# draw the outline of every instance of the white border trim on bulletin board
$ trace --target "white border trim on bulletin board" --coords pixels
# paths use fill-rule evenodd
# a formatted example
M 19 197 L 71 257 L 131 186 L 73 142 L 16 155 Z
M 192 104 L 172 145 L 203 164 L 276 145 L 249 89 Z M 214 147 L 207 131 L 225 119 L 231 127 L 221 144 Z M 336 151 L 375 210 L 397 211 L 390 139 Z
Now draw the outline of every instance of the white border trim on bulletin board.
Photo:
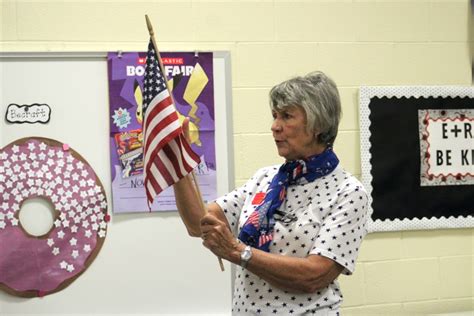
M 428 218 L 424 217 L 421 219 L 416 218 L 412 219 L 376 220 L 372 220 L 371 216 L 373 211 L 372 206 L 372 184 L 370 144 L 370 122 L 369 118 L 370 114 L 369 105 L 371 98 L 376 97 L 395 97 L 399 98 L 406 97 L 467 97 L 474 98 L 474 87 L 464 86 L 380 86 L 364 86 L 360 88 L 359 103 L 361 153 L 362 175 L 361 180 L 368 193 L 369 201 L 369 215 L 368 232 L 386 231 L 413 230 L 451 228 L 474 227 L 474 216 L 462 217 L 464 216 L 454 217 Z

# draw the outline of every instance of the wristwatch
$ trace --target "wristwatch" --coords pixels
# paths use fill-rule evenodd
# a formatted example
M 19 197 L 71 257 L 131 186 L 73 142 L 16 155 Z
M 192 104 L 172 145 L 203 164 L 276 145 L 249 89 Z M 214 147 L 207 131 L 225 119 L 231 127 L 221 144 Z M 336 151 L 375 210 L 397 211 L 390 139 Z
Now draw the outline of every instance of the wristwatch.
M 241 262 L 240 260 L 240 265 L 244 268 L 245 268 L 252 257 L 252 250 L 251 246 L 247 245 L 241 253 L 240 256 Z

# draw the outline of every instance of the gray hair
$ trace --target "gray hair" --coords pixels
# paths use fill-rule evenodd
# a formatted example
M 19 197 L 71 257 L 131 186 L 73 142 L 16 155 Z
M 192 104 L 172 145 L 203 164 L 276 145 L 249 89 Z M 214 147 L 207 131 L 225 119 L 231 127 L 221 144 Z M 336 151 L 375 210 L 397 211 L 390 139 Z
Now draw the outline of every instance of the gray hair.
M 341 115 L 341 104 L 338 90 L 334 81 L 323 73 L 319 71 L 309 73 L 305 77 L 298 76 L 283 82 L 273 87 L 270 92 L 270 105 L 271 109 L 278 112 L 287 107 L 298 106 L 303 109 L 306 115 L 306 127 L 309 133 L 319 132 L 317 139 L 318 143 L 332 146 L 338 133 L 338 127 Z

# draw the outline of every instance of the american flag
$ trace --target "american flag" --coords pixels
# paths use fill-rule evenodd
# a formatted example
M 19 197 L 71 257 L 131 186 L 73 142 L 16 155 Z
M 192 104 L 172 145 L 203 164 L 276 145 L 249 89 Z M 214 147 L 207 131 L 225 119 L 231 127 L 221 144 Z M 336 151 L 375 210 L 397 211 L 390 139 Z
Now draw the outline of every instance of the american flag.
M 143 122 L 144 136 L 144 170 L 145 186 L 148 204 L 150 206 L 157 195 L 166 188 L 175 183 L 192 171 L 200 162 L 199 156 L 195 154 L 184 137 L 178 115 L 173 104 L 172 98 L 166 84 L 166 79 L 160 68 L 159 53 L 155 50 L 152 39 L 150 39 L 147 56 L 146 68 L 144 80 Z
M 258 246 L 260 247 L 266 243 L 272 241 L 273 237 L 272 233 L 264 233 L 266 234 L 261 234 L 259 237 L 259 241 Z

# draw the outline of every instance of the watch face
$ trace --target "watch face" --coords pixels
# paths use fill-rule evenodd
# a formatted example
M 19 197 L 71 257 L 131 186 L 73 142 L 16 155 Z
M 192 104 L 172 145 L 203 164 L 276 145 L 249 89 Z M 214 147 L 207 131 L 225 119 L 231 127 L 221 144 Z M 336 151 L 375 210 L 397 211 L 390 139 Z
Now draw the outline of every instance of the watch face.
M 250 260 L 250 259 L 252 256 L 252 252 L 250 247 L 248 245 L 243 251 L 241 254 L 241 260 L 246 261 Z

